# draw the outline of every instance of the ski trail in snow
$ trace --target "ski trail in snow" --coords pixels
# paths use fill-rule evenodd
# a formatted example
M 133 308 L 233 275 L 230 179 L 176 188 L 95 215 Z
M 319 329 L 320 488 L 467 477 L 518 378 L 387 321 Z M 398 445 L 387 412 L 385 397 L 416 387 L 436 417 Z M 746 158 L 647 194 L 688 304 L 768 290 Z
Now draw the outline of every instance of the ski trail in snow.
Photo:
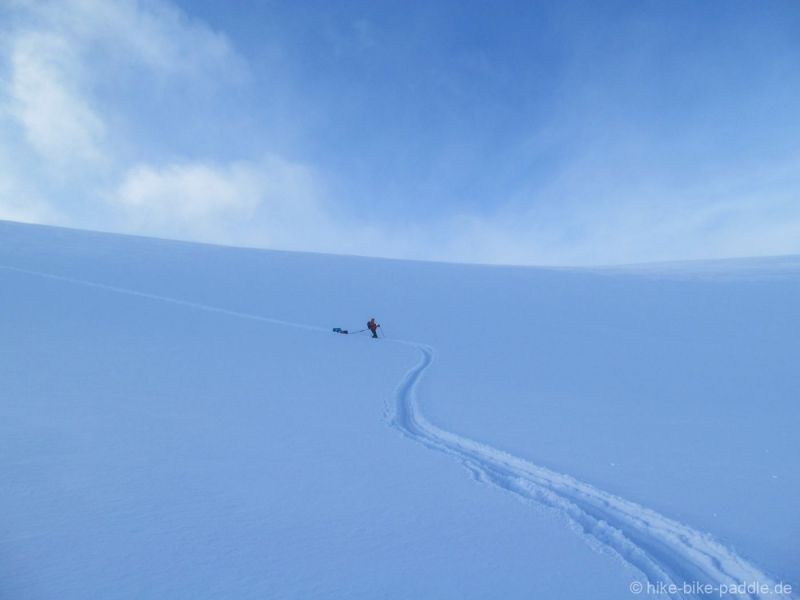
M 640 571 L 657 590 L 649 593 L 676 599 L 719 597 L 756 600 L 775 598 L 791 600 L 791 595 L 777 593 L 777 582 L 712 537 L 637 504 L 598 489 L 593 486 L 440 428 L 430 423 L 421 412 L 417 398 L 417 387 L 425 372 L 433 362 L 435 354 L 432 347 L 414 342 L 396 341 L 417 348 L 422 358 L 404 377 L 396 390 L 389 417 L 391 424 L 403 434 L 428 447 L 455 457 L 480 480 L 557 511 L 564 515 L 595 543 L 612 551 L 623 560 Z M 739 586 L 750 583 L 766 587 L 753 591 Z
M 15 267 L 0 265 L 0 269 L 78 285 L 85 286 L 116 293 L 124 294 L 186 307 L 198 310 L 264 322 L 266 323 L 322 332 L 329 332 L 330 328 L 266 317 L 180 299 L 163 296 L 121 287 L 101 283 Z
M 440 428 L 430 423 L 421 412 L 417 397 L 418 385 L 435 358 L 434 349 L 427 345 L 405 340 L 384 339 L 388 342 L 416 348 L 421 356 L 419 362 L 406 373 L 397 387 L 388 417 L 391 426 L 416 442 L 454 457 L 478 479 L 564 515 L 594 544 L 609 550 L 640 572 L 657 591 L 638 590 L 644 596 L 655 594 L 675 600 L 716 597 L 756 600 L 777 599 L 792 600 L 792 595 L 775 593 L 777 582 L 708 534 L 700 532 L 651 510 L 572 478 Z M 0 269 L 157 301 L 230 316 L 318 332 L 329 332 L 328 328 L 247 313 L 96 282 L 31 270 L 0 265 Z M 765 586 L 763 590 L 738 592 L 734 587 L 749 584 Z M 701 592 L 697 586 L 710 586 Z

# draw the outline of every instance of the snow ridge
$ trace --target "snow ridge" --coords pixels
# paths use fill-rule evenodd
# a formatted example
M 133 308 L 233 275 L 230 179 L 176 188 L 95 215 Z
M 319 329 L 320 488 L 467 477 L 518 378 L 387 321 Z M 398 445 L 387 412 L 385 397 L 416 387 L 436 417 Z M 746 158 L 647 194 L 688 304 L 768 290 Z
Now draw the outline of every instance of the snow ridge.
M 665 592 L 663 587 L 657 588 L 660 596 L 677 600 L 710 596 L 757 600 L 776 598 L 791 600 L 791 595 L 774 593 L 776 581 L 740 557 L 732 550 L 705 534 L 637 504 L 486 445 L 439 428 L 429 422 L 420 411 L 416 390 L 426 371 L 434 363 L 435 351 L 431 346 L 411 341 L 388 339 L 385 341 L 415 348 L 420 352 L 420 360 L 403 377 L 396 389 L 393 402 L 386 412 L 390 425 L 406 436 L 432 449 L 451 455 L 465 466 L 477 480 L 493 485 L 562 514 L 594 544 L 610 551 L 641 572 L 651 585 L 676 586 L 674 593 Z M 0 269 L 54 280 L 230 316 L 318 332 L 328 332 L 329 328 L 256 315 L 106 284 L 37 271 L 0 265 Z M 738 593 L 731 587 L 754 582 L 769 588 L 768 592 Z M 688 585 L 712 585 L 713 592 L 699 594 Z

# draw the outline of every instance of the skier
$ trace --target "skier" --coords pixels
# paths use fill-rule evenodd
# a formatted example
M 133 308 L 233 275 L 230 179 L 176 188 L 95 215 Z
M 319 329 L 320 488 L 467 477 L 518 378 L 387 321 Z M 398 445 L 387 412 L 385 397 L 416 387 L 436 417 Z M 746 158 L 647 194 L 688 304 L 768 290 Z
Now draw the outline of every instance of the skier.
M 378 338 L 377 331 L 377 330 L 380 326 L 380 325 L 376 323 L 375 319 L 373 316 L 367 324 L 367 328 L 371 331 L 373 339 L 374 338 Z

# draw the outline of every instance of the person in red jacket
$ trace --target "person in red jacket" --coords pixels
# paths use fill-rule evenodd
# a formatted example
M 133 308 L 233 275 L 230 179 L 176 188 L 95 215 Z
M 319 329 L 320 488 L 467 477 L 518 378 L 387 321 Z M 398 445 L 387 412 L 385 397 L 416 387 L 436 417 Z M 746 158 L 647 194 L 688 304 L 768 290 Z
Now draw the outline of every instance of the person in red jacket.
M 378 327 L 380 327 L 380 325 L 376 323 L 375 319 L 373 316 L 367 324 L 367 328 L 371 331 L 373 339 L 374 338 L 378 338 L 377 331 Z

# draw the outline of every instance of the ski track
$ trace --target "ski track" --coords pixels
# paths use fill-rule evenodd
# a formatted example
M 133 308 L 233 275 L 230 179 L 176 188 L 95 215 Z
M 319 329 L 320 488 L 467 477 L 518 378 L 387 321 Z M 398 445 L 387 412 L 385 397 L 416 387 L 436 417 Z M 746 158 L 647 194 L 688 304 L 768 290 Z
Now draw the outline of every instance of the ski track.
M 487 483 L 563 515 L 596 547 L 607 550 L 642 573 L 647 582 L 653 585 L 676 586 L 676 593 L 658 592 L 658 596 L 678 600 L 713 597 L 759 600 L 774 598 L 792 600 L 793 595 L 773 593 L 777 582 L 708 534 L 700 532 L 651 510 L 577 480 L 435 426 L 422 415 L 417 398 L 417 389 L 425 373 L 434 362 L 435 352 L 431 346 L 411 341 L 383 338 L 388 342 L 415 348 L 420 352 L 420 361 L 405 374 L 396 389 L 392 403 L 387 410 L 388 423 L 405 436 L 429 448 L 452 456 L 471 472 L 476 480 Z M 256 315 L 91 281 L 9 266 L 0 266 L 2 270 L 20 273 L 225 315 L 311 331 L 329 333 L 329 328 Z M 769 593 L 721 593 L 721 587 L 755 582 L 769 587 Z M 685 593 L 687 586 L 712 585 L 712 593 Z M 640 596 L 654 595 L 645 589 Z

